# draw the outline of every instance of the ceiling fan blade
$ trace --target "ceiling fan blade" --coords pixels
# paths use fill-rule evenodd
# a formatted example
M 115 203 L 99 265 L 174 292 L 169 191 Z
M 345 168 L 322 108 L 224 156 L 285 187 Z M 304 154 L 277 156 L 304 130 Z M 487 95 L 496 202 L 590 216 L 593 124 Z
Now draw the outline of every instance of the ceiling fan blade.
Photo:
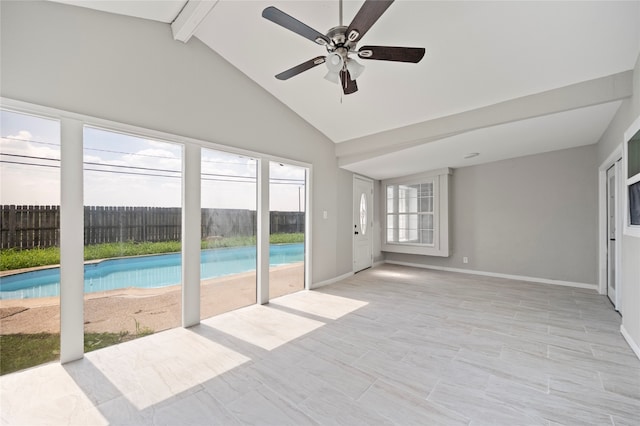
M 319 56 L 291 68 L 276 75 L 275 77 L 280 80 L 286 80 L 312 68 L 325 62 L 325 56 Z
M 367 59 L 391 61 L 418 63 L 425 55 L 425 48 L 402 47 L 382 46 L 363 46 L 358 52 L 358 56 L 363 59 Z
M 348 41 L 353 44 L 357 43 L 380 17 L 393 2 L 395 0 L 366 0 L 365 2 L 356 15 L 346 31 Z
M 351 79 L 351 76 L 348 70 L 340 71 L 340 76 L 341 84 L 343 89 L 343 93 L 346 95 L 350 94 L 355 93 L 358 89 L 356 81 Z
M 321 45 L 331 44 L 331 40 L 326 36 L 278 9 L 272 6 L 271 6 L 264 9 L 262 13 L 263 17 L 314 42 Z

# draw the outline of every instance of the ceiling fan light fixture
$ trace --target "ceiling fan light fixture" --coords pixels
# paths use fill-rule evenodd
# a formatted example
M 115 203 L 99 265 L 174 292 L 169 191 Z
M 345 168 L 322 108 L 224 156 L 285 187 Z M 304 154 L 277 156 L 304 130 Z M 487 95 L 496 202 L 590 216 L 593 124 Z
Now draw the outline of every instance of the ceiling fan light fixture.
M 340 84 L 340 80 L 339 73 L 337 72 L 328 71 L 324 78 L 326 80 L 336 84 Z
M 341 70 L 342 70 L 344 63 L 342 56 L 336 53 L 330 53 L 326 58 L 326 65 L 330 72 L 337 73 Z
M 346 66 L 353 80 L 357 79 L 363 72 L 365 68 L 364 66 L 353 59 L 349 58 L 347 61 L 347 65 Z

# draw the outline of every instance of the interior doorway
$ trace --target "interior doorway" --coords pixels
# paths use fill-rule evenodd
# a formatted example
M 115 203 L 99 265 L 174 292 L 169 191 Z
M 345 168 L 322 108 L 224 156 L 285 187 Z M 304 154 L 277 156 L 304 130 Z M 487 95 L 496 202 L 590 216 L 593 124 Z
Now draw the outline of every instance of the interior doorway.
M 606 291 L 608 297 L 618 311 L 620 306 L 619 276 L 620 264 L 619 260 L 620 246 L 620 231 L 621 227 L 619 203 L 619 183 L 621 168 L 621 160 L 619 159 L 606 170 L 606 248 L 607 252 Z

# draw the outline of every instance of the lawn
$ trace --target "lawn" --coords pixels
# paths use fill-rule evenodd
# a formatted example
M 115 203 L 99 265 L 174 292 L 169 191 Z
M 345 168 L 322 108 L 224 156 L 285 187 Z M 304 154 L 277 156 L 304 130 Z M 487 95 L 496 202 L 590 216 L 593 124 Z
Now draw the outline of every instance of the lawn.
M 18 334 L 0 335 L 0 375 L 6 374 L 59 359 L 60 345 L 60 334 L 39 333 L 37 334 Z M 134 334 L 125 331 L 118 333 L 84 333 L 84 353 L 127 341 L 153 333 L 150 329 L 145 328 Z

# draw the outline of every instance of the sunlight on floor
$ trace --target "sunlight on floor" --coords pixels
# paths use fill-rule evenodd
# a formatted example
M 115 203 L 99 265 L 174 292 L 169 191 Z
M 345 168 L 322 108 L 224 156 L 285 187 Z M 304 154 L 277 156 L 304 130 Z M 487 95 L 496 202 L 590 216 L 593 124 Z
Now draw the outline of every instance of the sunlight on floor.
M 103 425 L 109 424 L 81 387 L 67 371 L 65 367 L 56 362 L 9 375 L 3 376 L 1 381 L 2 419 L 2 424 L 19 424 L 40 425 L 63 424 L 80 424 Z
M 189 329 L 177 328 L 85 354 L 83 359 L 63 365 L 53 363 L 3 376 L 0 388 L 2 407 L 1 419 L 3 424 L 79 424 L 105 425 L 117 418 L 132 422 L 144 420 L 143 416 L 151 410 L 198 391 L 238 367 L 250 361 L 261 351 L 272 351 L 368 304 L 362 301 L 313 291 L 304 291 L 274 299 L 269 306 L 253 305 L 204 320 L 200 325 Z M 230 344 L 246 346 L 244 355 L 229 348 Z M 307 317 L 327 318 L 327 322 Z
M 182 328 L 178 328 L 116 346 L 112 348 L 87 354 L 85 358 L 92 364 L 93 368 L 85 368 L 81 379 L 86 382 L 85 374 L 94 375 L 92 384 L 99 383 L 103 390 L 110 384 L 115 392 L 123 396 L 136 408 L 140 410 L 155 404 L 210 380 L 250 360 L 250 359 L 228 348 Z
M 325 318 L 334 320 L 353 312 L 368 304 L 368 302 L 312 291 L 306 291 L 293 294 L 289 296 L 270 301 L 270 305 L 282 306 L 287 308 Z
M 202 324 L 206 325 L 249 343 L 269 351 L 274 349 L 306 334 L 324 325 L 325 323 L 281 311 L 267 306 L 254 305 L 249 307 L 240 309 L 202 321 Z

